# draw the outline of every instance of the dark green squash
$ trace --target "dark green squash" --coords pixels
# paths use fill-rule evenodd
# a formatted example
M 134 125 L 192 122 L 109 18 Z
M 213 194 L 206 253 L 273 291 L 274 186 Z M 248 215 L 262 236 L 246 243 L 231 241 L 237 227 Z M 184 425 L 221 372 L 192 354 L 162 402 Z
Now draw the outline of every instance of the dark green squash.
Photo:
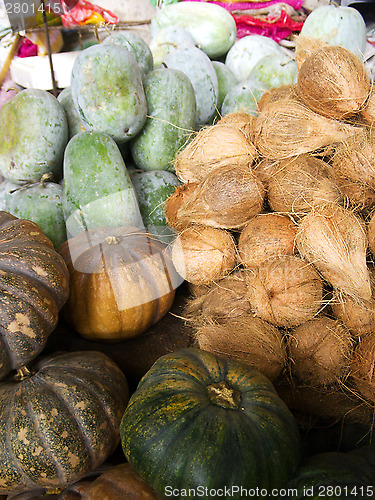
M 280 496 L 279 500 L 283 498 L 299 500 L 310 498 L 314 500 L 321 498 L 328 498 L 332 500 L 356 500 L 374 497 L 374 492 L 374 472 L 365 459 L 350 453 L 336 452 L 331 451 L 314 455 L 303 462 L 293 478 L 285 489 L 289 495 Z
M 43 349 L 49 335 L 55 328 L 58 320 L 58 312 L 66 301 L 69 293 L 69 275 L 67 267 L 63 259 L 54 248 L 52 243 L 44 234 L 38 225 L 31 221 L 18 218 L 6 212 L 0 212 L 0 379 L 4 378 L 11 370 L 19 369 L 37 356 Z
M 142 379 L 131 398 L 122 420 L 120 430 L 123 450 L 127 459 L 135 469 L 158 494 L 168 496 L 175 487 L 179 492 L 174 498 L 185 498 L 187 489 L 195 488 L 201 498 L 211 498 L 208 493 L 198 489 L 217 490 L 241 486 L 248 489 L 257 487 L 269 490 L 282 487 L 291 477 L 299 461 L 300 442 L 298 429 L 291 413 L 278 396 L 271 382 L 263 375 L 238 361 L 221 359 L 201 349 L 187 348 L 164 356 L 158 359 Z M 240 493 L 234 490 L 231 498 L 241 498 Z
M 102 353 L 94 351 L 78 352 L 57 355 L 37 361 L 30 371 L 25 369 L 19 371 L 17 380 L 11 377 L 0 383 L 0 494 L 20 492 L 40 488 L 54 489 L 68 486 L 96 469 L 113 453 L 119 442 L 119 425 L 128 400 L 128 388 L 126 379 L 123 373 L 112 360 Z

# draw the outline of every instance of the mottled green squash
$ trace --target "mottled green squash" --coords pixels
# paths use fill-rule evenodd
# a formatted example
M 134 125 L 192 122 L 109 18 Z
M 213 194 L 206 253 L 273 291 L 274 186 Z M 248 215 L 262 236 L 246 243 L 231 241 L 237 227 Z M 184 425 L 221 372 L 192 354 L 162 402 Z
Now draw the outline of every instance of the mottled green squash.
M 286 406 L 280 399 L 270 381 L 260 373 L 237 361 L 221 359 L 203 350 L 188 348 L 160 357 L 143 378 L 131 398 L 122 420 L 120 430 L 123 450 L 129 462 L 148 483 L 160 494 L 165 495 L 167 487 L 177 488 L 180 493 L 173 498 L 184 499 L 182 489 L 196 488 L 200 485 L 213 490 L 240 485 L 245 488 L 280 488 L 290 479 L 299 461 L 299 433 L 294 418 Z M 237 491 L 231 498 L 239 499 L 243 496 Z M 201 497 L 207 500 L 211 496 L 206 493 Z
M 145 125 L 141 131 L 130 143 L 132 157 L 137 166 L 143 170 L 165 170 L 174 171 L 174 161 L 178 152 L 184 147 L 194 130 L 196 111 L 196 100 L 193 86 L 187 75 L 180 70 L 168 68 L 152 70 L 145 80 L 145 92 L 147 101 L 148 115 Z
M 45 236 L 37 224 L 31 221 L 19 219 L 6 212 L 0 212 L 0 379 L 7 375 L 11 370 L 18 369 L 33 359 L 42 351 L 49 335 L 54 329 L 58 320 L 58 312 L 67 300 L 69 291 L 69 277 L 67 268 L 61 256 L 54 250 L 52 242 Z
M 82 132 L 71 139 L 66 148 L 64 158 L 64 177 L 63 208 L 68 237 L 72 237 L 83 231 L 103 226 L 121 227 L 126 225 L 143 227 L 142 217 L 140 213 L 135 191 L 128 173 L 120 150 L 115 141 L 106 134 L 95 132 Z
M 85 128 L 80 117 L 79 113 L 74 105 L 71 93 L 71 88 L 70 86 L 63 89 L 58 96 L 58 100 L 64 109 L 68 123 L 69 139 L 78 133 L 85 131 Z
M 176 232 L 167 224 L 165 213 L 165 204 L 167 199 L 174 193 L 177 186 L 182 185 L 178 178 L 174 173 L 163 170 L 146 172 L 135 172 L 131 175 L 131 179 L 136 191 L 139 205 L 143 221 L 148 232 L 158 235 L 164 242 L 169 242 L 176 236 Z
M 98 44 L 83 50 L 76 59 L 72 68 L 71 81 L 71 89 L 73 101 L 86 130 L 106 133 L 119 143 L 127 141 L 136 135 L 141 129 L 146 119 L 147 105 L 143 87 L 141 71 L 133 53 L 117 45 L 111 44 Z
M 0 113 L 0 172 L 6 179 L 16 183 L 22 183 L 26 181 L 38 181 L 44 173 L 52 172 L 57 180 L 62 177 L 62 157 L 68 138 L 68 126 L 66 116 L 63 108 L 57 99 L 49 92 L 37 89 L 24 89 L 2 107 Z
M 128 400 L 128 386 L 124 374 L 108 356 L 99 352 L 89 351 L 56 355 L 39 361 L 28 370 L 24 369 L 18 373 L 18 379 L 11 377 L 0 384 L 0 494 L 11 493 L 36 488 L 60 488 L 73 483 L 101 465 L 115 449 L 119 441 L 119 425 Z
M 4 210 L 19 218 L 28 219 L 36 223 L 44 233 L 52 242 L 56 248 L 62 244 L 67 239 L 65 223 L 62 204 L 63 188 L 60 184 L 53 182 L 48 174 L 44 174 L 38 183 L 25 184 L 14 189 L 8 190 L 4 195 Z
M 142 75 L 143 81 L 145 77 L 153 68 L 153 56 L 149 45 L 137 34 L 131 31 L 119 30 L 113 32 L 102 41 L 103 45 L 111 44 L 118 45 L 130 51 L 134 54 Z

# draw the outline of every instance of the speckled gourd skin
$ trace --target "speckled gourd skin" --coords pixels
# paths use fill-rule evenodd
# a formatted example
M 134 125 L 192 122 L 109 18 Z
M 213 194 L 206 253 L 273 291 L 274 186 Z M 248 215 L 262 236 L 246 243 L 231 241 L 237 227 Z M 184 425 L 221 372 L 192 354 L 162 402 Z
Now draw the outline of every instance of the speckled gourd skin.
M 68 126 L 66 116 L 63 108 L 57 99 L 49 92 L 37 89 L 25 89 L 17 94 L 14 98 L 3 106 L 0 112 L 0 172 L 6 179 L 16 183 L 22 183 L 22 181 L 38 181 L 44 173 L 52 172 L 56 179 L 60 179 L 62 174 L 62 157 L 68 138 Z
M 174 171 L 174 161 L 178 152 L 188 141 L 195 129 L 196 103 L 194 88 L 188 76 L 179 70 L 168 68 L 162 68 L 151 71 L 145 79 L 145 89 L 148 111 L 148 116 L 144 127 L 130 143 L 130 147 L 133 160 L 139 168 L 146 171 L 155 170 L 165 170 Z
M 89 351 L 63 354 L 43 360 L 34 367 L 30 377 L 18 382 L 10 378 L 0 384 L 0 494 L 12 493 L 37 488 L 61 488 L 73 483 L 102 464 L 114 450 L 119 441 L 119 424 L 128 400 L 128 386 L 124 374 L 110 358 L 99 352 Z
M 183 489 L 206 487 L 208 491 L 241 486 L 245 488 L 262 488 L 269 489 L 283 487 L 292 475 L 299 461 L 299 433 L 292 414 L 278 396 L 270 381 L 260 373 L 237 361 L 221 359 L 207 352 L 193 348 L 188 348 L 160 357 L 143 378 L 132 396 L 122 419 L 120 430 L 122 445 L 126 458 L 142 477 L 161 495 L 165 494 L 167 486 L 176 488 L 181 493 L 174 498 L 183 499 Z M 224 396 L 221 405 L 211 399 L 209 388 L 217 387 L 224 381 L 226 388 L 217 392 Z M 230 402 L 233 390 L 238 399 L 233 407 Z M 242 495 L 238 492 L 230 498 L 240 499 Z M 207 494 L 201 497 L 207 500 L 211 496 Z
M 98 132 L 83 132 L 74 136 L 69 142 L 66 148 L 64 158 L 64 175 L 63 208 L 68 237 L 73 237 L 83 231 L 103 226 L 120 227 L 126 225 L 143 227 L 142 217 L 140 213 L 135 191 L 120 151 L 116 143 L 109 135 Z
M 125 142 L 133 137 L 140 131 L 146 119 L 147 105 L 143 87 L 141 71 L 133 53 L 117 45 L 107 44 L 97 44 L 82 51 L 75 61 L 72 69 L 71 80 L 71 90 L 73 102 L 82 120 L 85 129 L 106 133 L 119 143 Z
M 42 351 L 49 335 L 56 326 L 58 319 L 58 312 L 67 299 L 69 291 L 69 277 L 67 268 L 61 256 L 54 250 L 52 242 L 47 238 L 36 224 L 28 220 L 19 219 L 6 212 L 0 212 L 0 379 L 4 378 L 11 370 L 18 369 L 33 359 Z

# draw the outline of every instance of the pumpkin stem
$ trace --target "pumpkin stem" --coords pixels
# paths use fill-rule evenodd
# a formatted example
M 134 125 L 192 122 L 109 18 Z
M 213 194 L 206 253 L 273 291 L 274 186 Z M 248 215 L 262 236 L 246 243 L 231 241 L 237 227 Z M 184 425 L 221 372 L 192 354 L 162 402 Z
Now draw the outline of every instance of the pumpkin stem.
M 207 386 L 207 390 L 209 397 L 210 401 L 215 404 L 224 408 L 233 409 L 238 409 L 240 405 L 241 401 L 241 395 L 239 391 L 230 387 L 227 382 L 223 380 L 217 383 L 212 384 Z
M 32 376 L 34 374 L 25 366 L 22 367 L 18 369 L 16 374 L 13 378 L 17 381 L 22 381 Z
M 121 239 L 116 237 L 117 236 L 107 236 L 104 241 L 108 244 L 110 245 L 115 244 L 119 244 L 121 241 Z

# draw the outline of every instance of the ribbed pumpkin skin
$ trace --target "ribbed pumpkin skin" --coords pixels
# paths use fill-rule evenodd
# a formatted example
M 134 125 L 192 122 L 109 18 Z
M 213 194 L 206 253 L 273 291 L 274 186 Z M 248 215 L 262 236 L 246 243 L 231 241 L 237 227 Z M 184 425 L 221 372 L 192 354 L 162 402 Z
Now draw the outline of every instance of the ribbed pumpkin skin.
M 119 441 L 119 425 L 128 400 L 128 387 L 124 374 L 110 358 L 99 352 L 89 351 L 64 354 L 43 361 L 32 376 L 21 381 L 8 380 L 0 383 L 0 494 L 10 493 L 41 488 L 59 488 L 73 483 L 102 464 L 114 450 Z
M 49 335 L 56 326 L 58 319 L 58 312 L 67 299 L 69 292 L 69 274 L 64 261 L 54 248 L 52 243 L 43 233 L 39 226 L 32 221 L 19 219 L 6 212 L 0 212 L 0 379 L 4 378 L 11 370 L 20 368 L 36 357 L 43 349 Z
M 63 244 L 59 250 L 67 265 L 70 275 L 70 295 L 62 313 L 67 322 L 84 337 L 91 340 L 114 342 L 134 337 L 144 332 L 153 324 L 160 320 L 168 311 L 173 303 L 176 287 L 182 280 L 177 274 L 169 257 L 166 252 L 166 245 L 155 236 L 141 229 L 129 226 L 120 228 L 101 228 L 80 233 Z
M 188 348 L 161 357 L 143 378 L 131 398 L 122 420 L 120 430 L 122 445 L 126 458 L 142 477 L 161 495 L 166 494 L 166 486 L 182 489 L 202 487 L 216 489 L 235 486 L 247 488 L 280 488 L 289 480 L 299 462 L 299 434 L 293 416 L 278 396 L 270 381 L 261 374 L 236 361 L 220 359 L 207 352 L 193 348 Z M 239 404 L 237 408 L 220 406 L 214 403 L 209 395 L 209 386 L 225 381 L 228 387 L 238 392 Z M 239 492 L 230 498 L 241 498 Z M 185 498 L 182 494 L 173 498 Z M 211 498 L 204 495 L 200 498 Z
M 329 498 L 332 500 L 351 500 L 369 498 L 373 497 L 374 472 L 366 461 L 359 456 L 352 455 L 351 453 L 335 452 L 327 452 L 314 455 L 308 459 L 300 466 L 295 475 L 287 487 L 294 494 L 287 497 L 281 497 L 299 500 L 310 498 L 317 500 L 320 498 Z

